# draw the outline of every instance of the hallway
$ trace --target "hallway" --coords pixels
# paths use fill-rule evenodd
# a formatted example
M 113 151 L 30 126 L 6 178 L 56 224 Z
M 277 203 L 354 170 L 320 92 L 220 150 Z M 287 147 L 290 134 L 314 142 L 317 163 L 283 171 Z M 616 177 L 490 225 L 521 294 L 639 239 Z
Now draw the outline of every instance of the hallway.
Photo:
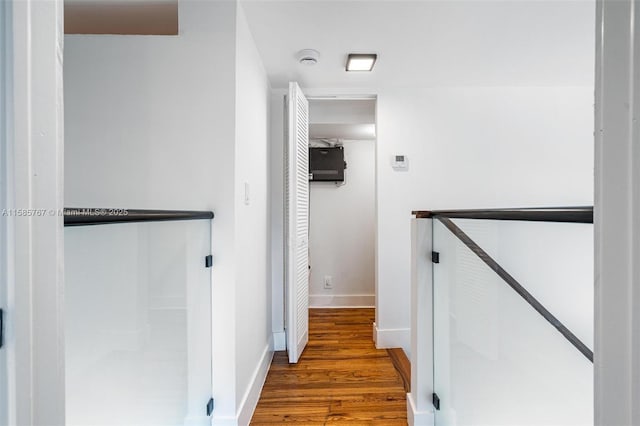
M 342 423 L 365 425 L 406 425 L 406 396 L 401 379 L 386 350 L 376 350 L 372 338 L 372 325 L 375 316 L 374 309 L 310 309 L 310 340 L 298 364 L 289 364 L 286 352 L 276 352 L 251 424 L 259 425 L 295 422 L 307 425 L 318 425 Z

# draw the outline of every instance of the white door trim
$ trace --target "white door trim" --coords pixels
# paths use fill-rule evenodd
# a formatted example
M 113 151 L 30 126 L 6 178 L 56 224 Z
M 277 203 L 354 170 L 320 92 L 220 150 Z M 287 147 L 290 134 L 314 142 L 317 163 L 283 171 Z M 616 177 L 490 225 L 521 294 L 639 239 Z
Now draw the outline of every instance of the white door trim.
M 594 363 L 595 383 L 595 425 L 640 425 L 640 308 L 640 131 L 638 119 L 640 100 L 640 10 L 632 0 L 597 0 L 596 39 L 596 104 L 595 194 L 594 224 L 595 230 L 595 343 Z
M 9 132 L 7 126 L 9 119 L 9 104 L 10 100 L 8 89 L 10 85 L 9 70 L 9 44 L 11 28 L 8 17 L 10 4 L 6 2 L 0 2 L 0 209 L 5 209 L 7 205 L 7 195 L 8 189 L 7 180 L 8 176 L 7 171 L 8 162 L 7 157 L 8 138 Z M 0 350 L 0 425 L 5 426 L 9 424 L 9 395 L 8 362 L 6 336 L 7 327 L 3 326 L 1 331 L 3 346 Z M 0 307 L 3 311 L 3 318 L 7 313 L 7 292 L 8 286 L 7 263 L 7 221 L 4 216 L 0 214 L 0 275 Z
M 10 366 L 10 390 L 9 423 L 24 425 L 64 424 L 64 395 L 63 270 L 63 217 L 59 214 L 63 207 L 63 101 L 62 62 L 63 40 L 63 0 L 13 0 L 9 2 L 10 33 L 11 39 L 9 51 L 11 79 L 10 89 L 7 158 L 7 183 L 8 209 L 18 209 L 6 217 L 7 232 L 8 336 L 7 346 Z M 15 216 L 19 212 L 29 212 L 35 216 Z

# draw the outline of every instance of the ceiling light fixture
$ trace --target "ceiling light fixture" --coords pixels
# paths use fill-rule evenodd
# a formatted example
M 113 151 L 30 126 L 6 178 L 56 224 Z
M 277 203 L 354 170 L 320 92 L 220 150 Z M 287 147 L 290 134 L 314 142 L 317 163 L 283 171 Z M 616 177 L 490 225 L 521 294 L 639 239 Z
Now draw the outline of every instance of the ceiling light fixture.
M 349 54 L 346 65 L 346 71 L 372 71 L 374 65 L 377 59 L 377 54 Z

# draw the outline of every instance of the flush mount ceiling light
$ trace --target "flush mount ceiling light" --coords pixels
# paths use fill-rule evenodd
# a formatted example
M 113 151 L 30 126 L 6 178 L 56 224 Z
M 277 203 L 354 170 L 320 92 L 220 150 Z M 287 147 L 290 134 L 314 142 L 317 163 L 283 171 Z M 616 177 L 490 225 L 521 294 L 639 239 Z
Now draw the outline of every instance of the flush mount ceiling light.
M 346 65 L 346 71 L 372 71 L 372 70 L 377 58 L 377 54 L 349 54 Z
M 306 65 L 315 65 L 319 60 L 319 52 L 313 49 L 302 49 L 297 54 L 297 58 L 300 63 Z

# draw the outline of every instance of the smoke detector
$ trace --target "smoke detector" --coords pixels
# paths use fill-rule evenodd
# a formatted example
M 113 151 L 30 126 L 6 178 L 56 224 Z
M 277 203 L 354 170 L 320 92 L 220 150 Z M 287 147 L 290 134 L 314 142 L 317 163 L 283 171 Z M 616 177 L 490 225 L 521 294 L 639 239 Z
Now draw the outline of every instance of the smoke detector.
M 302 49 L 297 54 L 297 58 L 300 63 L 306 65 L 314 65 L 318 63 L 320 54 L 319 52 L 313 49 Z

